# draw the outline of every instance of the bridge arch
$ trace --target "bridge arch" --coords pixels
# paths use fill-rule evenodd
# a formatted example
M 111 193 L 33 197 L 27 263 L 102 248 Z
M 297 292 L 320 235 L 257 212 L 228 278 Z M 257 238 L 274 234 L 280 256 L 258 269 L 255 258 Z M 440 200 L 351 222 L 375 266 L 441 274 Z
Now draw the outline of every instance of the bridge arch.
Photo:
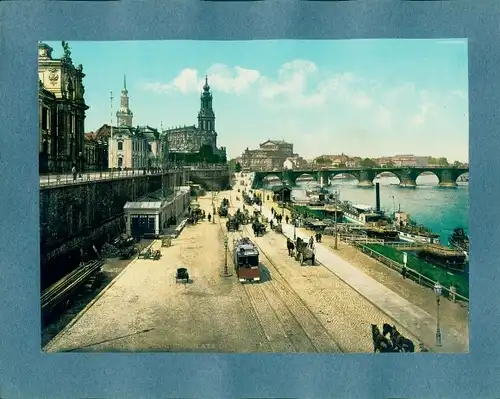
M 309 173 L 305 173 L 305 172 L 300 174 L 295 177 L 295 181 L 297 184 L 297 181 L 304 181 L 304 178 L 311 178 L 308 180 L 317 180 L 317 177 L 313 172 Z
M 415 180 L 417 185 L 422 185 L 422 179 L 431 178 L 432 176 L 432 182 L 429 183 L 432 184 L 439 185 L 440 181 L 440 177 L 438 173 L 435 171 L 431 169 L 427 170 L 422 170 L 416 174 L 416 176 Z
M 343 176 L 347 179 L 348 178 L 352 178 L 352 179 L 357 181 L 358 182 L 360 181 L 359 176 L 355 173 L 354 173 L 343 171 L 334 172 L 336 171 L 332 172 L 327 172 L 325 173 L 327 182 L 328 181 L 330 181 L 334 179 L 334 177 L 339 176 Z M 341 181 L 342 179 L 337 177 L 336 181 Z
M 391 171 L 380 171 L 375 177 L 375 179 L 380 178 L 387 178 L 385 177 L 393 178 L 397 178 L 398 180 L 398 184 L 401 184 L 401 179 L 395 172 Z
M 273 185 L 273 180 L 279 180 L 279 183 L 277 183 L 274 185 L 283 184 L 283 181 L 278 174 L 268 174 L 262 178 L 262 185 L 265 186 L 269 186 Z

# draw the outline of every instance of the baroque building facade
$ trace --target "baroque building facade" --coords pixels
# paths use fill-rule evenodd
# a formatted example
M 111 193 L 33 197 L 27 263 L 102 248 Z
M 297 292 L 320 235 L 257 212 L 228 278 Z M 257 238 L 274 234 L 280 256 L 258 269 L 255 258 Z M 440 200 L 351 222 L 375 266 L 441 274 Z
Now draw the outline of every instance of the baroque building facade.
M 293 144 L 286 142 L 283 140 L 269 140 L 260 144 L 258 149 L 252 150 L 246 148 L 241 157 L 241 165 L 243 169 L 256 171 L 261 170 L 280 170 L 284 168 L 284 164 L 287 159 L 299 159 L 298 155 L 293 153 Z
M 191 163 L 199 160 L 199 156 L 201 151 L 211 152 L 211 154 L 205 154 L 213 159 L 218 159 L 222 162 L 226 162 L 226 147 L 217 148 L 217 135 L 215 121 L 215 113 L 213 109 L 213 98 L 208 81 L 208 77 L 205 77 L 205 82 L 200 100 L 200 109 L 198 113 L 198 125 L 186 126 L 163 130 L 162 134 L 162 138 L 165 142 L 164 148 L 168 148 L 168 152 L 164 152 L 169 161 Z
M 163 159 L 162 149 L 159 131 L 149 126 L 141 126 L 133 127 L 124 125 L 110 128 L 110 137 L 108 141 L 109 161 L 108 159 L 109 167 L 113 169 L 143 169 L 160 168 L 163 164 L 162 157 Z
M 108 167 L 114 169 L 142 169 L 159 168 L 163 164 L 162 157 L 163 158 L 160 134 L 158 130 L 148 126 L 139 126 L 133 127 L 133 113 L 130 109 L 128 91 L 126 85 L 126 77 L 124 76 L 123 88 L 121 92 L 120 107 L 116 113 L 116 126 L 112 127 L 108 125 L 103 126 L 107 126 L 108 160 Z
M 75 66 L 72 61 L 70 48 L 67 42 L 62 40 L 63 56 L 58 59 L 52 56 L 53 48 L 39 41 L 38 48 L 39 104 L 39 129 L 40 133 L 39 146 L 39 168 L 41 173 L 70 171 L 74 165 L 81 171 L 85 164 L 85 151 L 84 128 L 85 112 L 89 107 L 85 104 L 83 80 L 85 76 L 82 65 Z

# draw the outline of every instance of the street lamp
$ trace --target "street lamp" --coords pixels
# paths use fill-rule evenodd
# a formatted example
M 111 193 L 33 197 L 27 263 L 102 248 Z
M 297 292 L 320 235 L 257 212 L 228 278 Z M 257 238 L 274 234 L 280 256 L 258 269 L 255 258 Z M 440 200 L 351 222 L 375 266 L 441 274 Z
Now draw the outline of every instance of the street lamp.
M 436 295 L 437 307 L 437 320 L 436 341 L 436 346 L 440 347 L 441 346 L 442 346 L 441 338 L 440 323 L 440 299 L 442 291 L 442 287 L 439 283 L 438 281 L 434 286 L 434 290 Z
M 228 277 L 232 275 L 228 270 L 227 258 L 228 248 L 228 237 L 226 233 L 224 236 L 224 240 L 225 258 L 224 271 L 222 275 L 224 277 Z
M 297 223 L 298 223 L 296 219 L 295 219 L 293 223 L 294 229 L 293 231 L 294 235 L 294 242 L 296 242 L 296 231 Z
M 335 240 L 334 249 L 337 250 L 338 248 L 338 229 L 337 214 L 338 216 L 337 210 L 339 194 L 338 190 L 336 190 L 334 196 L 335 194 L 335 221 L 334 219 L 335 227 Z

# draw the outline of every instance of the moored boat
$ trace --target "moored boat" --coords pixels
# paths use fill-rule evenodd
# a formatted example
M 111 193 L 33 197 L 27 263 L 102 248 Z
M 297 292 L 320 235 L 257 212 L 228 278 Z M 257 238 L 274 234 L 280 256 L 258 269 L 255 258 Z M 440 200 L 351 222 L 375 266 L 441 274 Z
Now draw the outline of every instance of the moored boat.
M 419 242 L 431 244 L 439 244 L 439 235 L 433 232 L 429 229 L 424 226 L 419 225 L 412 220 L 411 219 L 408 213 L 399 211 L 394 213 L 393 220 L 394 225 L 396 229 L 399 233 L 399 239 L 404 241 L 413 242 Z
M 460 250 L 468 257 L 469 253 L 469 238 L 467 234 L 465 232 L 463 228 L 455 228 L 452 235 L 450 236 L 449 240 L 449 244 L 453 247 Z
M 386 226 L 368 226 L 362 229 L 366 234 L 370 238 L 380 239 L 384 240 L 397 241 L 399 232 L 397 230 L 389 228 Z
M 344 201 L 341 205 L 342 209 L 344 212 L 344 216 L 348 221 L 363 225 L 367 223 L 374 223 L 379 221 L 383 219 L 383 214 L 380 212 L 376 212 L 372 206 L 364 204 L 352 204 L 348 201 Z
M 416 253 L 418 257 L 453 271 L 464 271 L 466 267 L 466 256 L 463 251 L 436 244 L 427 244 Z

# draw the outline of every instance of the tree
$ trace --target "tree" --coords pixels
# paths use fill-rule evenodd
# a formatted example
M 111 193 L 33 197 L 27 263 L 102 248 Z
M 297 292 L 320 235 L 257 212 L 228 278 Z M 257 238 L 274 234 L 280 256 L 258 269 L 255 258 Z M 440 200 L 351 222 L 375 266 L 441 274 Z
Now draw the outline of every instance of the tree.
M 365 158 L 360 162 L 360 166 L 366 168 L 371 168 L 378 167 L 379 165 L 371 159 L 369 158 Z
M 331 164 L 331 160 L 326 157 L 322 156 L 319 157 L 314 160 L 314 161 L 316 164 L 325 165 Z
M 394 167 L 395 165 L 393 161 L 389 160 L 385 165 L 387 167 Z
M 235 172 L 239 173 L 240 171 L 241 173 L 242 168 L 240 163 L 238 162 L 236 162 L 235 168 Z

